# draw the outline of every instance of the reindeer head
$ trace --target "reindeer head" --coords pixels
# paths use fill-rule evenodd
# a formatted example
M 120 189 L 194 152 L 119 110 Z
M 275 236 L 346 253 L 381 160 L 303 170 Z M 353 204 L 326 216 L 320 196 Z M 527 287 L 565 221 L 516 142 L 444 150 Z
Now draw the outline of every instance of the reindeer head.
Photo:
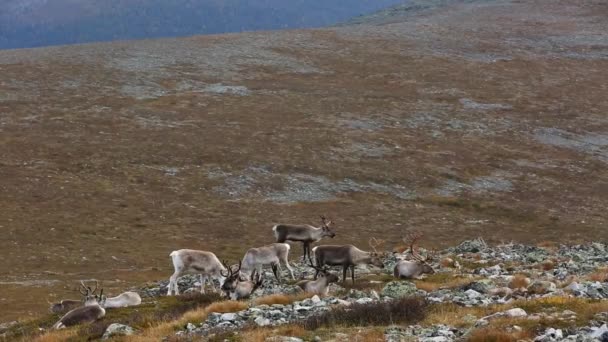
M 384 264 L 383 261 L 386 256 L 386 253 L 384 253 L 378 252 L 377 247 L 384 244 L 385 240 L 379 240 L 374 237 L 373 237 L 369 239 L 369 244 L 372 250 L 370 253 L 371 259 L 370 265 L 371 264 L 380 268 L 384 268 Z
M 329 268 L 326 266 L 320 267 L 313 265 L 311 261 L 309 259 L 309 265 L 314 269 L 319 272 L 320 277 L 322 277 L 326 278 L 328 283 L 336 283 L 340 280 L 338 276 L 334 274 L 329 272 Z
M 418 247 L 417 245 L 419 241 L 424 235 L 422 232 L 414 232 L 407 234 L 402 238 L 405 243 L 410 246 L 410 252 L 412 256 L 423 268 L 423 273 L 427 273 L 431 274 L 436 272 L 429 263 L 434 259 L 435 253 L 431 252 L 427 253 L 426 257 L 421 256 L 418 252 Z
M 334 238 L 336 234 L 330 229 L 330 225 L 334 222 L 330 221 L 332 220 L 326 221 L 326 219 L 324 216 L 320 216 L 322 223 L 321 227 L 322 229 L 322 236 L 326 236 L 332 238 Z
M 90 286 L 85 285 L 85 284 L 81 279 L 80 283 L 79 292 L 84 296 L 83 300 L 85 303 L 94 299 L 97 300 L 98 296 L 94 293 L 97 291 L 98 287 L 98 283 L 99 282 L 95 281 L 95 288 L 93 289 L 92 290 Z
M 221 276 L 225 277 L 224 283 L 222 284 L 221 288 L 226 294 L 236 289 L 237 284 L 240 280 L 241 261 L 239 261 L 237 270 L 233 271 L 232 267 L 227 264 L 226 261 L 222 261 L 222 263 L 226 269 L 226 272 L 220 271 Z M 253 277 L 253 272 L 252 275 Z

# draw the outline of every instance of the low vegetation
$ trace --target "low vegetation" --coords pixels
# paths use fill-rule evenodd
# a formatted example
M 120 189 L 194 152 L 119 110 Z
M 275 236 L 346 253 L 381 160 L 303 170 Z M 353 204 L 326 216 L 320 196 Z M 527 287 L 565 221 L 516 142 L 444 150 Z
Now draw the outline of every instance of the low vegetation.
M 341 307 L 325 313 L 321 315 L 311 317 L 302 324 L 307 330 L 314 330 L 321 327 L 338 326 L 384 326 L 394 324 L 401 324 L 418 322 L 424 319 L 429 304 L 422 298 L 418 297 L 407 297 L 389 302 L 382 302 L 367 304 L 356 304 L 346 307 Z

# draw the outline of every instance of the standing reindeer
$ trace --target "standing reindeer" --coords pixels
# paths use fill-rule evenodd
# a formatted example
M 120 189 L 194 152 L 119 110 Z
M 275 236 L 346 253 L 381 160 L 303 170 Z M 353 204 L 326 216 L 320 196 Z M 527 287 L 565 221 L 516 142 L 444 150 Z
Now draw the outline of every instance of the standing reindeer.
M 99 297 L 93 294 L 97 288 L 97 287 L 92 291 L 81 282 L 81 284 L 84 288 L 89 290 L 84 302 L 84 306 L 78 307 L 69 311 L 52 326 L 52 329 L 59 329 L 84 323 L 91 323 L 105 316 L 105 310 L 103 307 L 103 301 L 99 299 L 104 297 L 102 288 Z
M 310 263 L 310 266 L 321 276 L 314 280 L 302 280 L 296 283 L 303 291 L 308 293 L 315 294 L 323 296 L 327 296 L 329 292 L 329 285 L 332 283 L 336 283 L 340 280 L 338 276 L 329 272 L 327 267 L 320 268 Z
M 384 267 L 383 260 L 382 262 L 383 256 L 376 249 L 380 242 L 374 238 L 371 238 L 369 242 L 370 246 L 373 250 L 373 252 L 364 251 L 352 245 L 324 245 L 315 247 L 312 249 L 317 267 L 321 267 L 325 265 L 332 266 L 342 266 L 343 270 L 343 275 L 342 282 L 345 283 L 347 271 L 350 267 L 353 285 L 355 280 L 354 270 L 356 265 L 369 264 L 382 268 Z M 317 269 L 315 276 L 315 280 L 320 272 L 318 269 Z
M 223 283 L 221 289 L 231 300 L 245 299 L 249 297 L 262 285 L 263 281 L 260 273 L 256 273 L 254 269 L 249 280 L 241 280 L 241 273 L 240 273 L 242 262 L 239 262 L 237 270 L 233 271 L 231 267 L 226 264 L 224 261 L 223 264 L 226 269 L 226 273 L 222 272 L 222 276 L 226 278 Z
M 321 220 L 321 226 L 317 227 L 309 225 L 276 224 L 272 229 L 277 243 L 283 243 L 286 241 L 291 241 L 302 242 L 304 252 L 303 257 L 303 261 L 306 260 L 306 256 L 310 261 L 310 243 L 317 242 L 324 237 L 335 238 L 335 233 L 329 228 L 333 221 L 326 221 L 325 216 L 320 216 Z
M 393 271 L 394 277 L 402 279 L 418 278 L 424 274 L 431 274 L 436 273 L 429 263 L 433 257 L 432 253 L 427 254 L 426 258 L 422 257 L 418 252 L 417 242 L 424 236 L 422 232 L 414 232 L 402 238 L 405 243 L 410 246 L 410 252 L 412 256 L 416 261 L 400 260 L 395 266 Z
M 253 270 L 257 270 L 257 273 L 261 274 L 263 265 L 271 265 L 274 275 L 278 282 L 280 282 L 281 263 L 284 263 L 291 275 L 292 279 L 296 280 L 293 271 L 289 264 L 288 257 L 290 246 L 286 243 L 274 243 L 266 246 L 255 248 L 251 248 L 247 251 L 242 260 L 243 272 L 247 277 L 251 278 Z
M 170 253 L 174 268 L 174 272 L 170 279 L 167 295 L 171 295 L 173 291 L 178 296 L 179 290 L 177 280 L 182 274 L 200 274 L 201 289 L 201 293 L 205 293 L 204 286 L 208 279 L 213 287 L 214 285 L 210 278 L 218 280 L 221 287 L 224 279 L 221 273 L 226 270 L 214 253 L 205 251 L 182 249 Z

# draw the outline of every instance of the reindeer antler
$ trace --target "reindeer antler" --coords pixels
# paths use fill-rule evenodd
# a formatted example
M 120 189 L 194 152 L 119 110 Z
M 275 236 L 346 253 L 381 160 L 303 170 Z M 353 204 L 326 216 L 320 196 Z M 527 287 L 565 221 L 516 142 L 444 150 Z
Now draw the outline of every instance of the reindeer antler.
M 79 293 L 80 293 L 84 296 L 88 296 L 89 295 L 89 291 L 90 289 L 86 287 L 83 281 L 81 279 L 80 284 L 80 285 L 78 289 Z M 81 291 L 81 288 L 84 289 L 85 292 Z
M 377 247 L 385 242 L 384 240 L 378 240 L 377 238 L 373 237 L 372 236 L 369 240 L 369 244 L 372 249 L 375 253 L 379 253 L 378 252 L 376 248 Z
M 227 278 L 231 276 L 232 274 L 232 270 L 230 266 L 228 265 L 226 260 L 222 260 L 222 264 L 225 268 L 227 271 L 225 275 L 224 272 L 225 271 L 220 271 L 220 275 Z
M 413 258 L 414 258 L 420 261 L 424 262 L 424 258 L 418 254 L 418 248 L 417 244 L 418 242 L 424 235 L 423 233 L 418 231 L 414 231 L 414 232 L 407 234 L 402 239 L 404 242 L 410 246 L 410 252 Z

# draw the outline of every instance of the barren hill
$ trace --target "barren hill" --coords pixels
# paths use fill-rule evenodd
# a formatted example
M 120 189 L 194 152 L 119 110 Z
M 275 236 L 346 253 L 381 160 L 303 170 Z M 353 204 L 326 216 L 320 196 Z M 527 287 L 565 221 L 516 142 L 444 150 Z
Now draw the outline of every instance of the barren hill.
M 75 279 L 94 278 L 104 280 L 107 289 L 170 276 L 169 252 L 178 248 L 211 249 L 223 258 L 238 258 L 248 247 L 272 242 L 271 225 L 278 222 L 316 223 L 319 213 L 334 219 L 338 236 L 330 242 L 366 245 L 369 236 L 387 239 L 389 247 L 408 227 L 426 231 L 428 239 L 438 246 L 481 235 L 490 241 L 606 240 L 608 181 L 608 20 L 608 5 L 601 1 L 550 0 L 522 1 L 440 1 L 436 7 L 396 8 L 340 27 L 314 30 L 266 32 L 21 50 L 0 51 L 0 197 L 1 261 L 0 291 L 4 307 L 0 320 L 45 307 L 49 291 L 66 298 Z M 301 253 L 300 246 L 294 246 L 293 258 Z

